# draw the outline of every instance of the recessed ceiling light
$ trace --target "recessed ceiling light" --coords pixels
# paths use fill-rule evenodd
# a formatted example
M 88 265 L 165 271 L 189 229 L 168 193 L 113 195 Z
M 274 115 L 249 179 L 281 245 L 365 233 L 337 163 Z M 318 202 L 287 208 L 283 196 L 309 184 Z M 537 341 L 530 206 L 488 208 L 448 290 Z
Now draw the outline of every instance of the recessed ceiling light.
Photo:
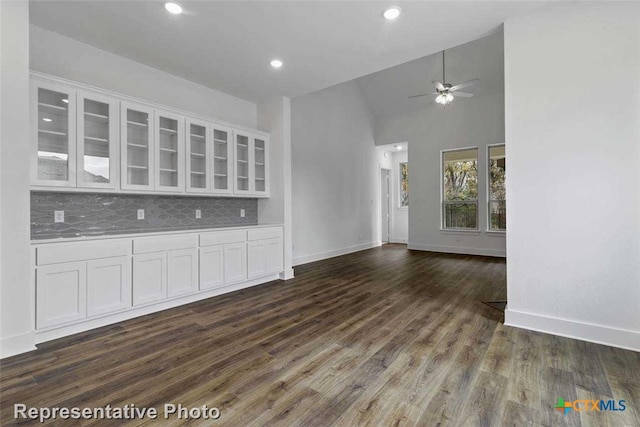
M 69 100 L 65 98 L 66 99 L 62 99 L 62 102 L 67 103 L 68 105 L 69 101 Z
M 278 69 L 282 67 L 283 66 L 283 62 L 281 60 L 277 59 L 274 59 L 270 61 L 270 64 L 273 68 Z
M 42 120 L 46 122 L 52 122 L 52 119 L 48 118 L 43 118 Z
M 399 7 L 395 6 L 394 6 L 385 10 L 383 13 L 384 18 L 388 20 L 393 20 L 399 17 L 402 11 Z
M 397 150 L 402 150 L 402 146 L 398 145 L 396 147 Z
M 183 10 L 181 6 L 179 4 L 172 2 L 169 2 L 165 3 L 165 9 L 169 12 L 173 14 L 181 14 Z

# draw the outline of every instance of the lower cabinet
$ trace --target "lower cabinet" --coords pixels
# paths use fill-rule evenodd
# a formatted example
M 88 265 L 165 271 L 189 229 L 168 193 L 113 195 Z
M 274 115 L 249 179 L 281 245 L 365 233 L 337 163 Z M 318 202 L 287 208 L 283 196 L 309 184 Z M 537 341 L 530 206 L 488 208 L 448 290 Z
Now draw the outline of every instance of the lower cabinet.
M 217 246 L 201 247 L 199 250 L 199 260 L 200 288 L 201 290 L 212 289 L 219 287 L 224 286 L 224 245 L 215 245 Z
M 37 328 L 44 328 L 78 320 L 85 319 L 87 311 L 86 287 L 87 281 L 87 262 L 73 262 L 43 266 L 38 268 L 36 274 L 36 297 L 37 301 L 36 322 Z
M 161 300 L 167 299 L 167 261 L 165 252 L 154 253 L 135 255 L 133 257 L 133 305 L 139 305 Z
M 131 296 L 131 268 L 128 255 L 114 258 L 87 261 L 87 316 L 91 316 L 103 314 L 128 308 L 132 305 Z
M 196 247 L 191 249 L 187 249 L 171 251 L 167 253 L 167 272 L 168 296 L 172 297 L 195 292 L 198 290 L 198 255 Z
M 283 252 L 282 239 L 279 237 L 269 239 L 250 241 L 247 243 L 248 253 L 248 258 L 247 262 L 248 268 L 248 278 L 255 278 L 281 272 L 283 268 Z
M 278 227 L 259 227 L 261 228 L 224 230 L 201 233 L 172 234 L 160 236 L 46 244 L 37 245 L 35 250 L 36 328 L 45 332 L 95 318 L 117 313 L 183 296 L 245 282 L 279 273 L 283 268 L 282 228 Z
M 242 243 L 224 244 L 224 277 L 226 285 L 241 282 L 247 279 L 247 258 L 246 243 Z

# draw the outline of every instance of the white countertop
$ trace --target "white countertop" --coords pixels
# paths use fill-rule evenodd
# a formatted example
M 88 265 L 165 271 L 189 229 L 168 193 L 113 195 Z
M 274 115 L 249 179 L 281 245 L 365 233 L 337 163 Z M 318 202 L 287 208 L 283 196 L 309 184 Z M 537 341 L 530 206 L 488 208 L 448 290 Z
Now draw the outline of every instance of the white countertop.
M 278 227 L 284 225 L 275 223 L 263 223 L 252 225 L 243 225 L 221 226 L 197 228 L 189 228 L 174 230 L 158 230 L 148 231 L 136 230 L 115 232 L 117 231 L 109 231 L 102 234 L 93 234 L 70 237 L 42 237 L 30 240 L 32 245 L 41 245 L 55 243 L 61 243 L 81 241 L 90 241 L 110 239 L 118 239 L 127 238 L 132 239 L 136 238 L 163 235 L 203 233 L 226 230 L 249 229 L 267 227 Z

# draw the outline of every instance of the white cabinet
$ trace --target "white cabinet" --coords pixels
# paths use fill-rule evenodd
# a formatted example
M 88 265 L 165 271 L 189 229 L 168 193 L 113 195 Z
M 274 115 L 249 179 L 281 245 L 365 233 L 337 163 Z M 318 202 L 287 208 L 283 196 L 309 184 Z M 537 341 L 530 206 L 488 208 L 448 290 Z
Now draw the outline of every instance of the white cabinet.
M 266 245 L 265 252 L 265 265 L 266 273 L 269 274 L 280 273 L 283 269 L 283 245 L 281 236 L 280 237 L 272 238 L 265 241 Z
M 251 241 L 247 243 L 247 268 L 248 278 L 254 278 L 263 276 L 266 272 L 266 244 L 264 240 L 260 240 L 256 241 Z
M 199 250 L 199 286 L 200 290 L 211 289 L 224 286 L 224 245 L 215 245 L 217 246 L 201 247 Z
M 118 257 L 87 261 L 87 316 L 93 316 L 117 311 L 125 309 L 131 306 L 131 273 L 130 260 L 128 256 L 122 256 Z
M 277 273 L 283 271 L 283 257 L 282 230 L 278 227 L 270 227 L 268 228 L 258 228 L 249 230 L 247 234 L 247 243 L 248 253 L 247 257 L 248 273 L 248 278 L 255 278 Z
M 145 106 L 122 101 L 121 106 L 121 188 L 129 190 L 153 190 L 154 186 L 152 171 L 154 163 L 154 148 L 152 128 L 153 118 L 153 110 Z
M 33 155 L 31 169 L 33 185 L 64 187 L 76 187 L 76 89 L 62 84 L 31 80 L 31 135 Z
M 115 190 L 119 188 L 119 134 L 118 130 L 119 102 L 114 99 L 86 91 L 77 91 L 77 187 L 84 188 L 101 188 Z
M 86 287 L 87 267 L 85 262 L 73 262 L 38 267 L 36 273 L 36 327 L 40 329 L 83 319 L 86 317 L 87 309 Z
M 235 131 L 235 186 L 234 193 L 240 195 L 269 196 L 270 189 L 269 168 L 269 138 L 243 131 Z
M 231 194 L 233 190 L 232 172 L 233 158 L 234 153 L 231 147 L 233 144 L 232 135 L 232 131 L 228 128 L 212 124 L 211 131 L 213 138 L 213 148 L 211 164 L 212 164 L 212 192 L 216 194 Z
M 167 253 L 168 296 L 172 297 L 195 292 L 198 290 L 198 256 L 197 249 L 186 249 L 171 251 Z
M 154 127 L 155 137 L 155 191 L 180 192 L 184 191 L 184 117 L 170 112 L 156 110 Z
M 210 127 L 207 123 L 193 119 L 187 117 L 186 122 L 186 160 L 187 164 L 186 191 L 196 193 L 208 193 L 211 189 L 211 167 L 212 147 Z
M 227 285 L 243 281 L 247 279 L 247 262 L 246 243 L 242 242 L 243 243 L 233 243 L 224 245 L 224 272 L 225 284 Z
M 133 305 L 140 305 L 165 299 L 167 298 L 167 258 L 164 252 L 135 255 L 133 258 Z

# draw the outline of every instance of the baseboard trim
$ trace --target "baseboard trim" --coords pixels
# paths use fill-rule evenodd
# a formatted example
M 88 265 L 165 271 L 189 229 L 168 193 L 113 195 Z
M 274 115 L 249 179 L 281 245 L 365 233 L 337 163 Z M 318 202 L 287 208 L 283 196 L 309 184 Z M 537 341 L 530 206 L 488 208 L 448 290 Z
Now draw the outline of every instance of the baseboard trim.
M 377 241 L 375 242 L 371 242 L 328 251 L 299 257 L 293 259 L 293 267 L 300 265 L 344 255 L 355 252 L 368 249 L 382 245 L 383 242 Z
M 399 238 L 391 237 L 390 239 L 390 243 L 405 244 L 409 243 L 407 238 Z
M 530 313 L 512 310 L 507 307 L 505 314 L 505 325 L 516 327 L 589 342 L 640 352 L 640 332 L 630 330 L 614 328 L 601 325 L 575 321 Z
M 24 353 L 31 351 L 36 350 L 35 341 L 35 334 L 34 330 L 29 332 L 4 338 L 0 341 L 0 357 L 2 359 Z
M 446 253 L 487 256 L 506 258 L 506 250 L 501 250 L 478 248 L 433 245 L 409 242 L 408 245 L 408 249 L 426 251 Z

